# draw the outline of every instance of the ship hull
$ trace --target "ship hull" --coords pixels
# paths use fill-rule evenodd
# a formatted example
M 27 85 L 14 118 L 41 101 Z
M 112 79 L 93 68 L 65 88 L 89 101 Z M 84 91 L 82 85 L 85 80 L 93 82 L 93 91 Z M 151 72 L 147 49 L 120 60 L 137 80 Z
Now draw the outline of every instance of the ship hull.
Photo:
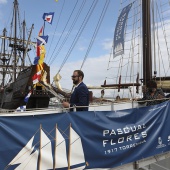
M 48 92 L 44 89 L 42 85 L 38 84 L 34 87 L 33 88 L 32 76 L 36 74 L 37 70 L 37 66 L 33 65 L 24 70 L 20 72 L 15 82 L 12 83 L 1 89 L 0 94 L 0 107 L 4 109 L 15 109 L 19 107 L 20 106 L 26 105 L 27 110 L 28 109 L 33 108 L 44 108 L 48 107 L 50 98 L 49 92 Z M 43 68 L 45 69 L 43 70 L 47 72 L 47 83 L 50 83 L 50 75 L 49 77 L 50 72 L 50 68 L 44 62 Z M 24 101 L 25 98 L 30 91 L 32 91 L 32 94 L 29 99 L 27 103 L 25 102 Z

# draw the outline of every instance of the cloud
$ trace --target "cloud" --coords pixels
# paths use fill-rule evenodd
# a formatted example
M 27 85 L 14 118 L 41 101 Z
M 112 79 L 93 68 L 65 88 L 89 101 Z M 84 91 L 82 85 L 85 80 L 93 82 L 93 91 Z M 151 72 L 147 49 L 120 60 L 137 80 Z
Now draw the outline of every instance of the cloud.
M 1 26 L 0 27 L 5 24 L 5 22 L 3 18 L 4 17 L 4 14 L 2 9 L 0 9 L 0 22 L 1 22 Z M 0 0 L 0 5 L 2 4 L 6 4 L 7 3 L 7 0 Z M 4 8 L 2 6 L 0 6 L 1 8 Z M 1 29 L 1 28 L 0 28 Z
M 7 0 L 0 0 L 0 4 L 6 4 L 7 2 Z
M 83 47 L 79 47 L 80 52 L 81 51 L 83 51 L 87 48 L 85 47 L 81 46 Z
M 102 44 L 104 49 L 106 50 L 110 50 L 113 44 L 113 40 L 109 39 L 105 39 L 103 43 Z
M 100 56 L 96 58 L 88 58 L 85 63 L 82 69 L 85 75 L 84 79 L 84 83 L 89 86 L 99 86 L 103 84 L 106 76 L 107 71 L 107 67 L 109 59 L 109 55 L 103 55 L 105 56 Z M 72 75 L 74 70 L 79 69 L 81 68 L 82 62 L 80 59 L 79 61 L 66 63 L 60 73 L 60 74 L 62 77 L 60 83 L 63 89 L 64 88 L 71 90 L 72 86 L 72 82 L 71 75 Z M 51 78 L 53 79 L 54 76 L 57 72 L 56 67 L 51 66 Z M 100 93 L 100 91 L 96 93 Z

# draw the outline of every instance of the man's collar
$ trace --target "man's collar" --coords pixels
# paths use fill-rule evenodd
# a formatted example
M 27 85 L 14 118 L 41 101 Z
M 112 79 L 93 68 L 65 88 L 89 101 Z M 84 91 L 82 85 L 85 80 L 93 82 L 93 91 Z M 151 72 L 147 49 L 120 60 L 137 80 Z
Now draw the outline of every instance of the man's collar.
M 78 87 L 82 82 L 82 80 L 79 84 L 75 85 L 75 87 Z

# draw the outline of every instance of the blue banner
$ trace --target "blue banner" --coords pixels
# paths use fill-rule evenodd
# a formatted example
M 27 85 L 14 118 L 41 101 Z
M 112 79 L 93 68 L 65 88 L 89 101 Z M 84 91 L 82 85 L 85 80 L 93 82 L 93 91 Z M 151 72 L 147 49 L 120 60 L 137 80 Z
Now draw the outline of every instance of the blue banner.
M 133 3 L 130 3 L 130 4 L 123 8 L 119 16 L 116 26 L 114 36 L 114 45 L 113 49 L 114 57 L 118 56 L 119 55 L 124 54 L 124 38 L 125 30 L 125 26 L 129 12 L 131 8 Z
M 41 167 L 40 169 L 68 169 L 68 167 L 73 168 L 87 169 L 102 168 L 112 168 L 165 152 L 170 151 L 170 102 L 169 101 L 153 106 L 116 111 L 98 111 L 61 113 L 57 113 L 34 115 L 28 115 L 21 113 L 17 116 L 0 116 L 0 132 L 1 136 L 0 145 L 0 169 L 7 170 L 18 169 L 35 170 Z

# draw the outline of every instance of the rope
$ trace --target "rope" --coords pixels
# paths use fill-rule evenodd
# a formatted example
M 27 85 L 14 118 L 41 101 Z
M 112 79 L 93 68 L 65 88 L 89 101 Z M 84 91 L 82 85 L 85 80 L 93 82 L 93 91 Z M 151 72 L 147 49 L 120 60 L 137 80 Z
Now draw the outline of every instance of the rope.
M 50 64 L 52 64 L 57 57 L 62 48 L 66 42 L 73 29 L 76 24 L 77 20 L 78 22 L 78 17 L 79 17 L 82 10 L 84 6 L 85 2 L 85 0 L 82 2 L 82 4 L 78 11 L 74 20 L 71 25 L 70 30 L 69 28 L 68 32 L 65 37 L 59 48 L 57 52 L 53 58 L 53 59 Z M 56 47 L 55 46 L 55 50 L 56 48 L 57 47 L 60 40 L 59 38 L 59 41 L 58 41 Z M 67 24 L 66 25 L 62 34 L 63 34 L 66 28 Z M 70 15 L 70 19 L 71 17 L 73 13 Z M 74 12 L 74 10 L 73 8 L 73 11 L 71 12 Z M 74 8 L 76 7 L 77 5 L 76 3 L 76 6 Z
M 160 71 L 163 66 L 164 73 L 165 75 L 165 67 L 163 62 L 163 58 L 160 45 L 160 40 L 158 34 L 158 27 L 159 27 L 157 24 L 157 36 L 158 50 L 159 52 L 157 53 L 161 55 L 157 57 L 160 59 L 158 60 L 162 60 L 162 62 L 161 67 L 159 63 L 159 69 Z M 160 12 L 159 11 L 158 4 L 156 2 L 157 11 L 158 16 L 159 14 L 160 21 L 161 19 Z M 163 32 L 164 38 L 165 39 L 166 39 L 165 30 L 164 32 L 162 21 L 161 22 L 161 27 Z
M 52 38 L 49 48 L 47 55 L 47 57 L 51 49 L 51 45 L 52 45 L 54 38 L 55 33 L 56 35 L 57 28 L 61 17 L 61 13 L 62 14 L 65 2 L 65 0 L 63 2 L 63 4 L 59 15 L 59 19 L 57 21 L 59 22 L 57 22 L 55 30 L 53 35 Z M 54 49 L 52 54 L 49 60 L 49 63 L 51 59 L 55 50 L 56 49 Z M 48 58 L 45 58 L 45 62 L 46 60 Z M 61 37 L 63 35 L 59 36 Z M 62 34 L 63 34 L 63 33 L 62 32 Z M 57 44 L 58 44 L 58 43 L 57 42 Z M 59 39 L 60 39 L 60 38 L 59 38 Z
M 64 98 L 57 94 L 54 90 L 50 88 L 45 86 L 43 83 L 39 82 L 45 89 L 46 90 L 53 94 L 59 101 L 63 101 Z
M 98 1 L 93 1 L 93 3 L 90 8 L 84 20 L 83 21 L 83 22 L 74 40 L 73 41 L 73 42 L 69 50 L 68 49 L 68 54 L 67 52 L 66 56 L 63 61 L 59 69 L 58 74 L 60 72 L 67 60 L 76 44 L 76 43 L 78 40 L 86 25 L 89 19 L 91 14 L 93 13 Z
M 124 40 L 124 54 L 114 57 L 109 59 L 109 64 L 107 69 L 110 74 L 112 74 L 113 83 L 114 82 L 119 83 L 120 75 L 122 80 L 123 76 L 124 78 L 124 83 L 130 82 L 134 82 L 136 78 L 140 71 L 140 65 L 139 67 L 140 61 L 139 63 L 140 57 L 140 47 L 141 23 L 141 10 L 141 6 L 140 2 L 135 2 L 131 0 L 127 2 L 123 1 L 121 5 L 121 9 L 119 11 L 119 15 L 124 7 L 128 5 L 129 3 L 133 3 L 133 6 L 131 10 L 128 15 L 127 21 L 125 25 Z M 123 89 L 121 94 L 122 96 L 126 93 L 126 89 Z M 108 78 L 108 75 L 107 78 L 108 79 L 111 79 L 111 76 Z M 114 46 L 112 46 L 113 51 L 114 50 Z M 133 88 L 133 90 L 133 95 L 135 92 Z M 116 63 L 116 60 L 120 62 Z M 129 23 L 133 23 L 134 24 L 129 24 Z
M 93 44 L 98 32 L 102 22 L 106 13 L 106 11 L 110 2 L 111 1 L 105 1 L 105 5 L 104 6 L 100 17 L 96 27 L 93 35 L 90 43 L 86 53 L 84 59 L 80 68 L 80 70 L 81 70 L 84 64 L 91 49 Z
M 63 32 L 62 30 L 62 34 L 60 36 L 54 49 L 50 59 L 48 63 L 50 63 L 50 61 L 52 58 L 52 56 L 54 61 L 55 56 L 53 57 L 55 51 L 61 39 L 61 38 L 63 35 L 70 20 L 73 14 L 74 10 L 75 10 L 78 3 L 78 0 L 77 0 L 75 5 L 71 13 L 72 14 L 70 14 L 65 26 Z M 59 20 L 57 21 L 59 21 L 64 7 L 65 1 L 65 0 L 64 1 L 61 12 L 59 18 Z M 58 25 L 59 22 L 56 24 Z M 51 63 L 53 62 L 52 60 Z M 57 26 L 56 27 L 57 29 Z
M 163 33 L 164 38 L 165 40 L 165 44 L 168 56 L 169 64 L 169 68 L 168 68 L 169 70 L 170 66 L 170 55 L 168 46 L 168 42 L 167 39 L 168 39 L 166 34 L 165 25 L 167 23 L 164 23 L 163 12 L 161 7 L 161 11 L 162 17 L 161 17 L 160 13 L 158 9 L 159 9 L 158 6 L 157 2 L 156 4 L 158 12 L 156 13 L 158 14 L 161 21 L 161 26 Z M 167 74 L 165 70 L 165 68 L 164 69 L 164 73 L 166 77 Z M 163 67 L 164 67 L 163 61 L 162 59 L 162 63 Z M 157 28 L 158 30 L 158 26 L 159 26 L 157 23 Z M 167 13 L 167 11 L 163 11 L 166 13 Z M 161 54 L 161 58 L 164 58 L 162 56 Z M 160 47 L 159 49 L 161 49 Z M 167 69 L 167 73 L 168 71 Z M 162 5 L 161 6 L 162 8 Z

